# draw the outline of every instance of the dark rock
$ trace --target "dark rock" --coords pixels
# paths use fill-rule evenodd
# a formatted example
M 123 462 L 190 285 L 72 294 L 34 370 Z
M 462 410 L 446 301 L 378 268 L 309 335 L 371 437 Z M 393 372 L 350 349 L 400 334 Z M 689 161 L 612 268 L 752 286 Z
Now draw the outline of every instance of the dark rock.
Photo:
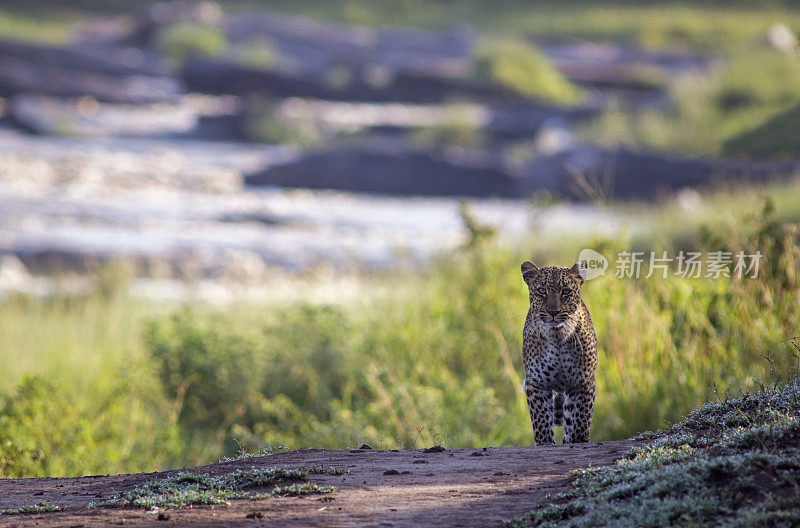
M 320 189 L 326 189 L 394 195 L 460 196 L 481 197 L 519 197 L 518 179 L 504 167 L 501 161 L 486 155 L 474 156 L 458 151 L 433 152 L 413 149 L 395 141 L 339 148 L 335 150 L 311 154 L 293 163 L 279 165 L 245 176 L 246 185 L 263 185 Z
M 10 40 L 0 39 L 0 58 L 30 63 L 43 67 L 56 67 L 68 70 L 106 75 L 121 76 L 172 77 L 176 73 L 170 65 L 151 53 L 139 49 L 123 47 L 102 47 L 92 46 L 56 47 Z
M 200 116 L 195 128 L 191 132 L 191 137 L 208 141 L 236 141 L 245 142 L 251 140 L 251 133 L 248 126 L 247 115 L 242 112 L 229 114 Z
M 504 87 L 463 79 L 455 79 L 434 75 L 410 72 L 388 72 L 386 78 L 377 84 L 371 76 L 372 69 L 367 63 L 342 67 L 346 77 L 342 83 L 332 82 L 328 76 L 310 73 L 291 73 L 278 70 L 265 70 L 245 67 L 219 59 L 195 57 L 185 63 L 182 72 L 182 79 L 189 90 L 206 94 L 259 95 L 277 98 L 298 97 L 343 101 L 384 102 L 441 103 L 454 98 L 474 99 L 492 101 L 525 101 L 524 97 Z
M 464 27 L 443 31 L 389 28 L 375 29 L 318 22 L 306 18 L 282 15 L 275 13 L 251 13 L 246 16 L 230 16 L 226 22 L 226 32 L 234 43 L 268 41 L 278 56 L 278 65 L 322 76 L 333 68 L 369 64 L 380 70 L 430 75 L 444 77 L 465 77 L 470 73 L 474 49 L 477 39 L 475 32 L 469 28 Z
M 323 73 L 337 65 L 350 65 L 368 62 L 370 49 L 376 38 L 375 29 L 318 22 L 305 17 L 290 16 L 273 13 L 250 13 L 246 16 L 229 16 L 226 21 L 226 32 L 233 43 L 266 41 L 287 62 L 305 72 Z
M 145 54 L 138 50 L 110 49 L 96 49 L 84 50 L 50 47 L 5 40 L 0 40 L 0 97 L 7 97 L 22 93 L 30 93 L 63 97 L 90 96 L 100 101 L 122 103 L 142 103 L 174 101 L 182 89 L 176 79 L 170 77 L 171 72 L 157 62 L 140 59 Z
M 445 31 L 430 31 L 411 29 L 381 29 L 378 34 L 373 62 L 380 65 L 394 70 L 430 74 L 443 75 L 449 77 L 463 77 L 471 73 L 472 61 L 477 38 L 475 32 L 469 28 L 463 27 Z
M 145 5 L 135 16 L 132 30 L 112 43 L 121 46 L 147 47 L 152 45 L 160 30 L 169 25 L 182 22 L 189 22 L 210 24 L 217 22 L 221 14 L 218 6 L 211 2 L 169 1 L 171 2 L 158 2 Z
M 424 449 L 423 452 L 426 453 L 436 453 L 443 452 L 446 450 L 441 445 L 437 445 L 432 447 Z
M 744 162 L 708 159 L 690 159 L 660 154 L 636 152 L 626 149 L 613 150 L 594 146 L 582 146 L 572 150 L 538 158 L 527 168 L 522 191 L 527 194 L 539 191 L 546 191 L 558 196 L 577 201 L 593 201 L 615 199 L 652 201 L 659 199 L 685 188 L 706 188 L 743 182 L 756 183 L 788 179 L 800 171 L 800 161 L 792 160 L 776 162 Z
M 565 108 L 529 102 L 525 103 L 500 105 L 490 109 L 490 119 L 485 128 L 484 132 L 494 141 L 513 141 L 534 138 L 543 128 L 555 122 L 565 126 L 595 117 L 598 113 L 597 109 L 586 107 Z

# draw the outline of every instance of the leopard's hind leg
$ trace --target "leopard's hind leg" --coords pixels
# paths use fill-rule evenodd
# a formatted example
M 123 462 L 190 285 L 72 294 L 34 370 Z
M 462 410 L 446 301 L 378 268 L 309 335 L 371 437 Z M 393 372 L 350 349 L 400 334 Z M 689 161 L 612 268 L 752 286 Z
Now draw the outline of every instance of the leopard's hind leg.
M 564 409 L 565 397 L 563 392 L 555 391 L 553 392 L 554 410 L 554 426 L 564 426 Z

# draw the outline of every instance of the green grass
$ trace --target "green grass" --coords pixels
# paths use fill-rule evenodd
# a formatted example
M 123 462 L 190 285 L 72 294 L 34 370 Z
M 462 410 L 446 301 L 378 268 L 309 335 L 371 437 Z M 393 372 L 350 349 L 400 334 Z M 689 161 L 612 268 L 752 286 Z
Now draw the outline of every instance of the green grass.
M 771 158 L 796 158 L 800 149 L 800 104 L 784 112 L 779 113 L 762 124 L 733 137 L 727 140 L 723 145 L 723 152 L 732 157 Z
M 136 366 L 147 358 L 140 339 L 140 328 L 144 319 L 167 308 L 133 302 L 127 297 L 108 301 L 98 294 L 83 298 L 57 297 L 39 300 L 19 296 L 6 300 L 0 314 L 0 329 L 5 350 L 15 350 L 15 355 L 0 355 L 0 390 L 7 391 L 13 388 L 22 375 L 40 375 L 64 383 L 76 385 L 84 379 L 86 370 L 95 373 L 98 378 L 113 378 L 120 364 L 127 363 Z
M 269 497 L 291 496 L 331 492 L 335 489 L 308 482 L 308 472 L 301 470 L 282 468 L 261 469 L 252 468 L 215 476 L 207 473 L 195 473 L 183 472 L 169 477 L 152 480 L 114 498 L 96 503 L 97 507 L 116 507 L 141 508 L 150 510 L 158 508 L 183 508 L 199 505 L 223 504 L 235 499 L 259 499 Z M 270 492 L 258 492 L 256 489 L 274 487 Z M 293 481 L 303 481 L 285 485 L 278 484 Z
M 686 420 L 661 433 L 644 435 L 656 441 L 632 451 L 614 466 L 577 471 L 573 489 L 507 525 L 511 527 L 564 527 L 707 526 L 797 526 L 800 522 L 796 501 L 800 474 L 800 447 L 796 441 L 800 432 L 800 379 L 796 378 L 786 384 L 760 390 L 734 399 L 722 399 L 693 411 Z
M 8 9 L 0 9 L 0 37 L 45 44 L 64 44 L 68 42 L 73 33 L 76 26 L 82 18 L 81 14 L 68 10 L 54 10 L 43 15 L 39 14 L 14 12 Z

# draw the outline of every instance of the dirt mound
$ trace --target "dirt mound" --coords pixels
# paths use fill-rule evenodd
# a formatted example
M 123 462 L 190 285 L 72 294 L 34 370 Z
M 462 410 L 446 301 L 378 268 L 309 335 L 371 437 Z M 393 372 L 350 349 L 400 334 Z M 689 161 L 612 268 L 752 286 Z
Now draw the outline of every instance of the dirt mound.
M 581 445 L 441 450 L 305 450 L 202 466 L 189 471 L 218 475 L 254 467 L 332 467 L 345 474 L 313 474 L 311 482 L 338 488 L 333 493 L 252 500 L 232 500 L 228 504 L 156 511 L 114 508 L 86 508 L 89 504 L 109 499 L 153 479 L 173 475 L 178 471 L 124 475 L 69 478 L 0 479 L 0 511 L 43 502 L 64 508 L 58 512 L 0 516 L 0 526 L 31 526 L 84 527 L 121 525 L 130 526 L 261 526 L 429 526 L 498 526 L 504 520 L 524 513 L 551 493 L 563 491 L 569 487 L 569 472 L 574 469 L 612 464 L 637 443 L 627 440 Z

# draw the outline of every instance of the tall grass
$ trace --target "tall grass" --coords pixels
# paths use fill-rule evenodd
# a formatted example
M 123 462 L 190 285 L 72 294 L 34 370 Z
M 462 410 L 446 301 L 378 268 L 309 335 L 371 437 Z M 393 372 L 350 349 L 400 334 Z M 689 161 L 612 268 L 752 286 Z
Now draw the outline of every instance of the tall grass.
M 389 294 L 352 305 L 330 306 L 302 304 L 225 310 L 197 307 L 143 317 L 125 297 L 97 297 L 53 310 L 48 302 L 28 300 L 5 304 L 0 314 L 7 330 L 17 323 L 28 329 L 14 337 L 2 334 L 4 351 L 49 349 L 27 372 L 40 374 L 15 385 L 5 376 L 5 395 L 0 402 L 0 470 L 5 475 L 44 475 L 143 470 L 198 463 L 264 445 L 343 448 L 364 443 L 383 448 L 418 447 L 441 444 L 453 447 L 532 444 L 531 427 L 521 390 L 521 328 L 527 308 L 527 294 L 518 272 L 519 261 L 532 256 L 540 264 L 569 264 L 579 248 L 562 248 L 563 254 L 511 250 L 494 241 L 488 232 L 473 227 L 471 244 L 442 258 L 421 277 L 399 272 L 376 278 Z M 600 349 L 593 441 L 620 438 L 675 422 L 699 404 L 730 388 L 734 391 L 793 368 L 784 339 L 797 335 L 800 298 L 798 225 L 776 221 L 770 207 L 725 227 L 704 230 L 692 243 L 706 251 L 761 251 L 765 257 L 759 279 L 614 278 L 613 271 L 584 285 L 583 295 L 595 321 Z M 609 257 L 631 246 L 622 239 L 591 244 Z M 60 376 L 62 352 L 72 356 L 81 377 Z M 36 326 L 51 336 L 36 338 Z M 92 364 L 95 354 L 106 359 Z
M 110 296 L 98 290 L 97 295 L 41 299 L 13 296 L 0 304 L 0 464 L 0 475 L 37 476 L 119 472 L 180 463 L 178 429 L 150 372 L 140 337 L 143 314 L 159 313 L 124 296 Z

